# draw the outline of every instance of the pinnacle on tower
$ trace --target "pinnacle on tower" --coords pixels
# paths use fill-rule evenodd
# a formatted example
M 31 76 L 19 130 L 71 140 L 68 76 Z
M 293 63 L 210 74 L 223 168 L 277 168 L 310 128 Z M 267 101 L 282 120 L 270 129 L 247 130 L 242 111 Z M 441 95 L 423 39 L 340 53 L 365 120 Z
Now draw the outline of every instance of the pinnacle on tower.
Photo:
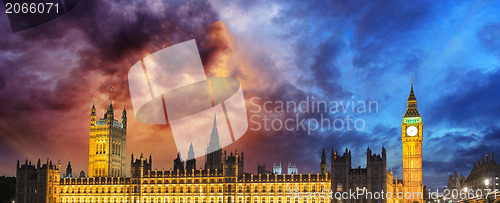
M 412 78 L 411 85 L 411 89 L 409 97 L 408 96 L 408 101 L 413 100 L 415 100 L 416 102 L 416 98 L 414 94 L 413 87 L 413 80 Z
M 214 112 L 214 118 L 213 129 L 217 130 L 216 118 L 216 114 Z
M 326 156 L 324 148 L 323 149 L 321 157 L 321 164 L 326 164 Z
M 207 153 L 210 153 L 218 150 L 222 148 L 219 141 L 219 137 L 217 127 L 216 119 L 216 115 L 214 113 L 214 121 L 213 126 L 210 137 L 209 145 L 207 149 Z
M 411 85 L 411 89 L 410 94 L 407 101 L 407 108 L 406 112 L 404 116 L 405 118 L 408 117 L 420 117 L 420 115 L 417 108 L 417 100 L 414 94 L 413 85 L 413 80 L 412 78 Z
M 93 105 L 91 109 L 90 122 L 91 120 L 90 124 L 91 126 L 95 125 L 96 119 L 96 109 L 94 103 L 93 104 Z
M 195 158 L 194 151 L 192 143 L 191 143 L 189 148 L 187 160 L 190 160 Z

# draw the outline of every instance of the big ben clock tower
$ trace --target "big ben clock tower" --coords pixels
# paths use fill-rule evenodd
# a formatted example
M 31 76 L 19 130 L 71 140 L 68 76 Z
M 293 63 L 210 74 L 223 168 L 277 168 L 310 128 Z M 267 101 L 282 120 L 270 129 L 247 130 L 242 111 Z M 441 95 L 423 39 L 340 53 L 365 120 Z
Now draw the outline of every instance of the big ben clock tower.
M 402 122 L 403 163 L 403 173 L 404 193 L 412 193 L 412 198 L 404 198 L 405 202 L 422 202 L 423 189 L 422 178 L 422 154 L 423 132 L 423 125 L 422 120 L 417 108 L 417 101 L 413 89 L 413 79 L 411 85 L 411 91 L 407 103 L 407 109 Z

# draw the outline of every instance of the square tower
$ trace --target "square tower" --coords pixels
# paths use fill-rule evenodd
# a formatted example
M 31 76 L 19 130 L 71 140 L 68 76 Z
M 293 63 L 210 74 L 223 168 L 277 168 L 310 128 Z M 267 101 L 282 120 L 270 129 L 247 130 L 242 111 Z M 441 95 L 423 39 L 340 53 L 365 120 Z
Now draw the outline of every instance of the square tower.
M 96 121 L 96 110 L 93 104 L 91 115 L 90 133 L 89 154 L 89 172 L 88 170 L 89 177 L 125 177 L 126 173 L 125 171 L 126 163 L 126 132 L 127 120 L 125 106 L 122 115 L 121 123 L 114 119 L 114 114 L 111 101 L 102 119 Z
M 417 101 L 413 89 L 413 80 L 411 86 L 411 91 L 407 101 L 407 109 L 402 122 L 402 141 L 403 147 L 402 151 L 403 161 L 403 181 L 404 185 L 403 187 L 404 193 L 416 194 L 420 193 L 420 197 L 416 196 L 412 196 L 412 199 L 404 199 L 404 202 L 422 202 L 423 189 L 422 176 L 422 155 L 423 133 L 423 124 L 421 116 L 418 111 L 417 106 Z

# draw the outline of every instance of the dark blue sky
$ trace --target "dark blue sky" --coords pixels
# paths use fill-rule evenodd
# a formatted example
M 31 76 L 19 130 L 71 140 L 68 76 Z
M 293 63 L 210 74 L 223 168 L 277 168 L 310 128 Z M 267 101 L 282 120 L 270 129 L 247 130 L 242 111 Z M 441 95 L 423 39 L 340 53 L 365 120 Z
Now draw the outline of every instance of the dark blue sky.
M 226 5 L 220 1 L 217 5 L 224 9 L 219 14 L 239 41 L 257 52 L 255 62 L 261 62 L 285 85 L 273 95 L 278 99 L 293 94 L 287 91 L 297 91 L 326 100 L 349 100 L 354 96 L 356 100 L 374 100 L 379 102 L 379 113 L 359 116 L 366 120 L 366 129 L 360 132 L 317 133 L 313 139 L 315 143 L 325 147 L 352 148 L 358 156 L 354 161 L 361 165 L 365 164 L 365 150 L 368 145 L 380 153 L 381 145 L 390 149 L 388 166 L 393 168 L 401 175 L 401 122 L 410 88 L 410 78 L 415 78 L 415 92 L 424 124 L 423 172 L 425 184 L 433 188 L 446 186 L 448 175 L 455 170 L 467 176 L 474 162 L 490 152 L 499 153 L 500 136 L 498 119 L 500 94 L 499 88 L 500 30 L 500 3 L 495 1 L 420 1 L 416 2 L 400 1 L 280 1 L 276 2 L 260 1 L 240 1 Z M 319 150 L 309 150 L 319 154 Z
M 108 81 L 114 82 L 117 93 L 117 103 L 130 105 L 126 75 L 129 68 L 144 55 L 176 43 L 196 38 L 202 55 L 207 74 L 237 77 L 242 83 L 247 101 L 255 96 L 272 101 L 297 101 L 314 96 L 317 100 L 356 101 L 361 100 L 378 101 L 378 113 L 330 115 L 332 117 L 348 115 L 365 120 L 366 126 L 363 130 L 334 132 L 326 130 L 316 131 L 308 136 L 306 132 L 270 131 L 250 131 L 231 148 L 240 148 L 246 151 L 246 172 L 256 171 L 256 162 L 265 163 L 270 167 L 273 162 L 295 162 L 302 173 L 318 171 L 321 147 L 342 151 L 348 146 L 354 154 L 354 165 L 365 165 L 367 146 L 378 154 L 384 145 L 388 152 L 388 169 L 392 168 L 401 176 L 401 123 L 410 89 L 410 79 L 414 77 L 414 88 L 424 125 L 423 169 L 424 184 L 434 188 L 442 188 L 454 170 L 467 176 L 474 162 L 490 152 L 500 155 L 499 82 L 500 68 L 500 2 L 496 1 L 339 1 L 301 1 L 297 0 L 277 1 L 234 1 L 214 0 L 189 2 L 175 1 L 154 3 L 139 1 L 129 1 L 118 3 L 91 1 L 82 2 L 65 16 L 35 28 L 12 34 L 5 13 L 0 15 L 0 152 L 7 158 L 0 160 L 0 174 L 13 175 L 16 159 L 47 157 L 75 162 L 76 170 L 86 170 L 88 135 L 88 113 L 93 100 L 104 108 Z M 167 129 L 157 126 L 139 125 L 132 117 L 128 153 L 137 152 L 153 153 L 158 168 L 169 168 L 175 155 L 175 149 L 164 149 L 156 143 L 169 143 L 173 139 L 153 137 L 156 132 Z M 319 114 L 303 114 L 307 118 L 318 118 Z M 76 150 L 67 146 L 80 146 Z M 273 116 L 292 116 L 277 114 Z

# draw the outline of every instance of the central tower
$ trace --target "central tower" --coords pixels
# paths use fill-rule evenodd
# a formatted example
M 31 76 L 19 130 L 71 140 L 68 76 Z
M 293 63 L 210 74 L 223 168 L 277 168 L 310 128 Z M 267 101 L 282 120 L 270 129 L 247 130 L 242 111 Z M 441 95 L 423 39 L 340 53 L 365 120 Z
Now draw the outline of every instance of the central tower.
M 110 103 L 102 119 L 96 121 L 96 109 L 94 104 L 91 111 L 90 120 L 91 120 L 90 127 L 89 156 L 89 177 L 125 177 L 126 151 L 126 139 L 127 117 L 125 108 L 123 109 L 121 122 L 114 119 L 114 113 L 112 104 L 110 99 Z
M 407 101 L 407 109 L 402 122 L 402 129 L 403 159 L 403 171 L 404 193 L 408 192 L 412 194 L 416 194 L 420 191 L 420 196 L 412 196 L 412 199 L 405 199 L 405 202 L 413 202 L 415 201 L 422 202 L 423 189 L 422 178 L 422 155 L 423 133 L 423 124 L 421 116 L 418 111 L 417 106 L 417 101 L 413 89 L 413 79 L 412 81 L 410 94 Z

